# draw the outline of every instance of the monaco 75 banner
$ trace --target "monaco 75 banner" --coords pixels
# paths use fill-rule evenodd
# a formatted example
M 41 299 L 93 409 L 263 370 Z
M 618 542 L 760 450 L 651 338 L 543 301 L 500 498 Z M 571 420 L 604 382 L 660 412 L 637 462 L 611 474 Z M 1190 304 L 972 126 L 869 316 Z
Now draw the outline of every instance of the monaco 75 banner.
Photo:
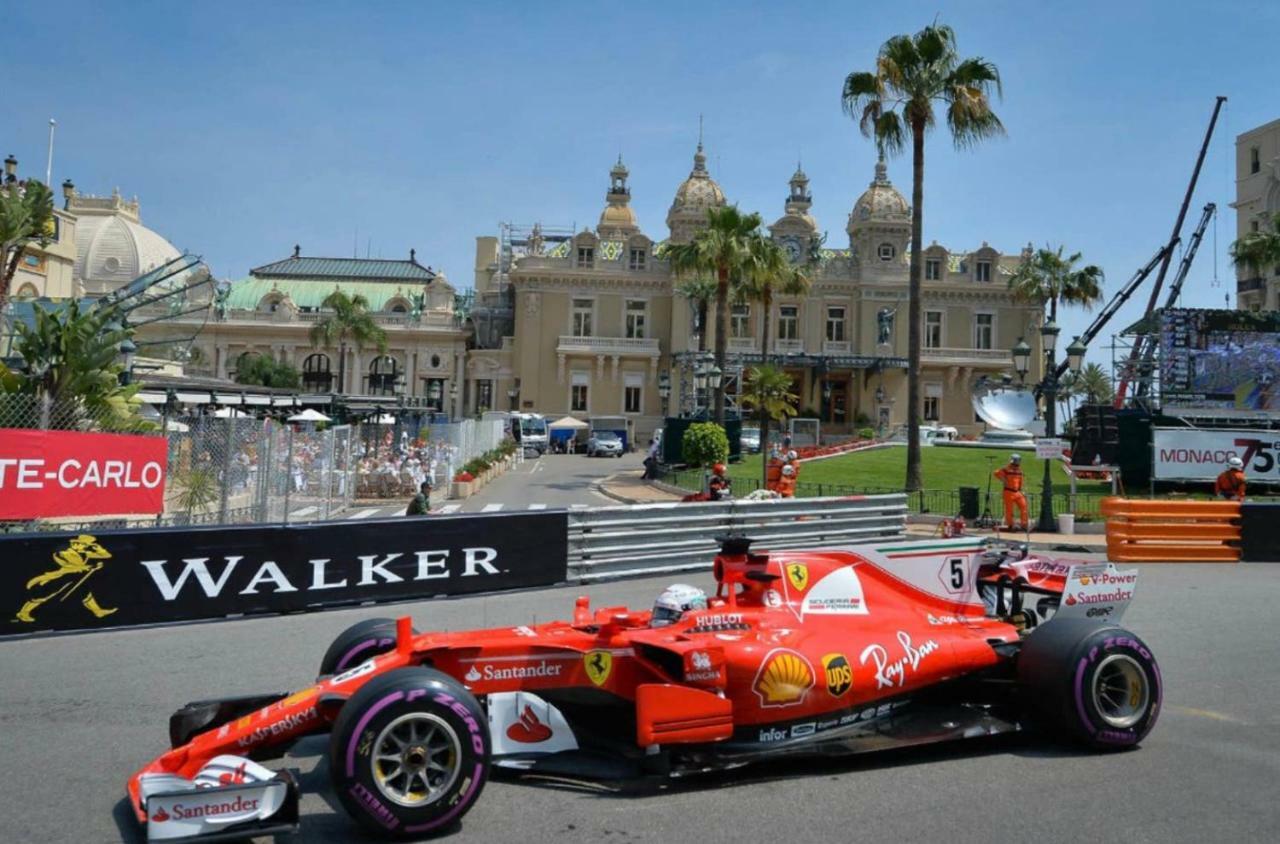
M 163 512 L 167 441 L 163 437 L 0 428 L 0 520 L 18 520 L 70 516 L 156 514 Z
M 1275 483 L 1280 481 L 1280 431 L 1259 430 L 1169 429 L 1153 429 L 1154 457 L 1154 477 L 1158 480 L 1199 480 L 1211 482 L 1226 468 L 1227 460 L 1233 456 L 1241 457 L 1247 477 L 1251 480 Z

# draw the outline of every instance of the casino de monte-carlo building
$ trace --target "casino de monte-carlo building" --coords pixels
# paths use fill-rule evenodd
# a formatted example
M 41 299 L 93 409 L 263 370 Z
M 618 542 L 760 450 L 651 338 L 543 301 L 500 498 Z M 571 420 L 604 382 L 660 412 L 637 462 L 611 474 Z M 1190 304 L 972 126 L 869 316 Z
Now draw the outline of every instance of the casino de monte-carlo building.
M 477 237 L 473 347 L 467 361 L 468 397 L 511 397 L 509 406 L 556 417 L 627 416 L 639 444 L 660 424 L 664 414 L 689 410 L 691 361 L 699 346 L 694 306 L 674 290 L 677 280 L 661 256 L 664 244 L 645 234 L 630 204 L 629 171 L 618 158 L 595 231 L 504 226 L 499 237 Z M 812 214 L 809 180 L 799 167 L 791 177 L 782 215 L 767 229 L 798 263 L 817 248 L 820 258 L 808 296 L 776 297 L 770 319 L 769 359 L 792 374 L 800 409 L 817 411 L 827 432 L 848 432 L 862 416 L 890 428 L 906 422 L 907 311 L 910 208 L 878 162 L 871 183 L 853 203 L 845 228 L 848 248 L 820 248 L 821 227 Z M 971 386 L 978 377 L 1010 371 L 1010 350 L 1021 336 L 1038 348 L 1039 308 L 1014 301 L 1007 288 L 1008 277 L 1028 253 L 1006 256 L 984 243 L 976 250 L 952 251 L 934 242 L 926 248 L 923 286 L 922 419 L 956 426 L 962 434 L 982 431 L 969 402 Z M 666 218 L 666 243 L 687 242 L 706 222 L 707 209 L 727 204 L 725 194 L 709 172 L 700 143 L 688 178 L 677 187 Z M 728 343 L 730 373 L 761 362 L 761 318 L 755 304 L 733 306 Z M 670 400 L 660 399 L 659 382 L 670 378 Z M 731 376 L 725 389 L 737 389 Z M 709 331 L 715 327 L 713 303 Z

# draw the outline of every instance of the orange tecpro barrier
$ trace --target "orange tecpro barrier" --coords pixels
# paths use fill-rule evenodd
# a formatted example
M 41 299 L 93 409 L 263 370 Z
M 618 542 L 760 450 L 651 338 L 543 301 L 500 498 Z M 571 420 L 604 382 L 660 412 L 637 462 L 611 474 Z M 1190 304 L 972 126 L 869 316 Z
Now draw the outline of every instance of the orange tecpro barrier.
M 1102 500 L 1102 513 L 1107 517 L 1106 532 L 1108 558 L 1117 562 L 1235 562 L 1240 560 L 1241 525 L 1241 504 L 1235 501 L 1189 501 L 1141 500 L 1113 497 Z

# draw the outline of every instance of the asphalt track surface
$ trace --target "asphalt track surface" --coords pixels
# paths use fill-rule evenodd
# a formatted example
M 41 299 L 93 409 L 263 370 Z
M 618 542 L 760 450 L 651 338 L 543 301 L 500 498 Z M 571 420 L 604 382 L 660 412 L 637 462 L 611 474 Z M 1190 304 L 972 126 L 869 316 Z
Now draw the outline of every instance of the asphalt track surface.
M 1161 720 L 1140 749 L 1097 756 L 1023 735 L 842 759 L 765 765 L 655 790 L 606 795 L 491 780 L 476 806 L 446 840 L 497 842 L 939 841 L 1140 842 L 1274 841 L 1280 818 L 1280 651 L 1277 634 L 1280 565 L 1143 565 L 1138 597 L 1124 620 L 1155 649 L 1167 691 Z M 516 624 L 568 615 L 580 586 L 291 616 L 0 642 L 0 842 L 108 842 L 141 840 L 123 798 L 126 776 L 166 748 L 167 717 L 188 699 L 297 688 L 308 684 L 332 635 L 359 618 L 410 612 L 421 630 Z M 282 762 L 299 774 L 304 791 L 301 842 L 368 840 L 328 797 L 323 738 L 312 738 Z M 594 586 L 592 603 L 646 605 L 666 581 L 654 578 Z

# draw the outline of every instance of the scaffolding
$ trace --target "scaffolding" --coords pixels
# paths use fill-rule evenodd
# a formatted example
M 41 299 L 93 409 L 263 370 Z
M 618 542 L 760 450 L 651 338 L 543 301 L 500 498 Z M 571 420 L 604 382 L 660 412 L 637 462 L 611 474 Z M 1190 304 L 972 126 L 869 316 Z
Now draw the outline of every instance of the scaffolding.
M 468 301 L 464 318 L 472 324 L 476 349 L 500 349 L 504 337 L 514 336 L 514 293 L 510 284 L 510 272 L 520 258 L 546 253 L 549 243 L 553 249 L 572 239 L 574 231 L 572 227 L 532 225 L 503 222 L 499 224 L 499 244 L 497 268 L 487 292 L 474 296 Z

